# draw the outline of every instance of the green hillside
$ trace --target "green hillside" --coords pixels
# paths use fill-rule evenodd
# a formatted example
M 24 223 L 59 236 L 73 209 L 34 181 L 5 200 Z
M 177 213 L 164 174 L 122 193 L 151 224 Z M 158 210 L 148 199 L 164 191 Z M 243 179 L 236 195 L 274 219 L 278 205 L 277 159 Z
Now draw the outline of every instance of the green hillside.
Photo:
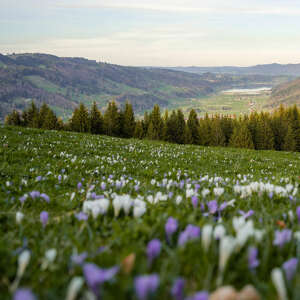
M 218 74 L 206 73 L 202 75 L 156 68 L 147 68 L 128 67 L 102 63 L 81 58 L 64 58 L 43 54 L 32 54 L 0 55 L 0 120 L 13 109 L 23 109 L 33 99 L 39 104 L 46 101 L 60 116 L 67 118 L 79 102 L 83 102 L 89 106 L 95 100 L 100 108 L 104 108 L 109 100 L 115 99 L 121 106 L 128 100 L 132 103 L 136 113 L 141 113 L 153 107 L 154 104 L 158 104 L 163 108 L 173 108 L 185 106 L 190 104 L 191 99 L 199 99 L 215 93 L 221 90 L 236 87 L 248 87 L 273 86 L 279 79 L 275 77 L 256 75 L 247 75 L 239 76 L 227 74 Z

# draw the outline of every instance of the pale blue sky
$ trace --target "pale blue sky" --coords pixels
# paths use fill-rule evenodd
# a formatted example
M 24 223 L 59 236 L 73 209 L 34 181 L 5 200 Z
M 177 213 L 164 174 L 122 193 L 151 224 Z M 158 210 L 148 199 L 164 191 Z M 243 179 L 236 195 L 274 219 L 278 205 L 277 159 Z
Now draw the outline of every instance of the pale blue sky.
M 189 0 L 183 1 L 171 0 L 14 0 L 0 0 L 0 53 L 41 52 L 64 56 L 79 56 L 124 65 L 181 66 L 195 65 L 200 66 L 239 65 L 243 66 L 273 62 L 284 63 L 300 63 L 300 1 L 290 0 L 208 0 Z

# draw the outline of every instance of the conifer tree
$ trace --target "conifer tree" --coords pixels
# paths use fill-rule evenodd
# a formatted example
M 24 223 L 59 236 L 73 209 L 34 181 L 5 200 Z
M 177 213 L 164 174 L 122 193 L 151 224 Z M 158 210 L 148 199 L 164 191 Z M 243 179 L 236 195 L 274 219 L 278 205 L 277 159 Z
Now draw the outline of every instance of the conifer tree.
M 207 113 L 206 114 L 203 120 L 202 118 L 199 123 L 199 131 L 200 145 L 207 146 L 211 145 L 210 144 L 211 138 L 211 122 L 209 117 Z
M 38 128 L 44 128 L 43 123 L 45 122 L 49 109 L 50 109 L 48 105 L 44 102 L 41 107 L 39 111 L 38 122 Z
M 191 143 L 194 144 L 200 144 L 199 129 L 199 123 L 196 111 L 193 109 L 192 109 L 189 114 L 188 120 L 187 123 L 188 128 L 192 138 Z
M 225 146 L 225 136 L 222 129 L 219 116 L 215 116 L 215 117 L 212 121 L 211 129 L 210 134 L 211 132 L 211 138 L 210 145 L 213 146 Z
M 259 118 L 257 130 L 257 149 L 260 150 L 270 150 L 274 149 L 274 137 L 273 132 L 270 126 L 269 121 L 268 115 L 264 113 L 261 113 Z
M 58 128 L 57 118 L 54 112 L 50 109 L 48 109 L 48 110 L 45 117 L 42 127 L 43 129 L 54 130 Z
M 104 115 L 104 133 L 110 136 L 119 136 L 120 134 L 120 114 L 117 107 L 115 102 L 113 101 L 109 103 L 106 111 Z
M 127 102 L 126 103 L 125 108 L 123 116 L 124 116 L 123 123 L 123 136 L 126 138 L 133 137 L 135 128 L 135 119 L 133 109 L 131 104 Z
M 175 142 L 180 144 L 184 144 L 185 138 L 185 130 L 186 124 L 184 118 L 184 116 L 182 110 L 178 109 L 180 110 L 177 110 L 176 119 L 175 137 Z
M 79 132 L 88 132 L 90 131 L 90 127 L 89 114 L 87 109 L 82 102 L 74 111 L 70 121 L 71 130 Z
M 102 134 L 103 132 L 103 120 L 102 115 L 97 106 L 96 102 L 93 102 L 90 112 L 89 119 L 90 117 L 90 130 L 92 134 Z
M 288 128 L 287 133 L 284 139 L 283 149 L 281 150 L 290 151 L 296 151 L 296 140 L 294 132 L 291 125 L 288 125 Z
M 253 143 L 251 134 L 247 126 L 247 123 L 245 122 L 241 123 L 240 123 L 234 127 L 233 133 L 230 139 L 229 145 L 232 147 L 239 148 L 243 148 L 254 149 L 254 145 Z
M 184 143 L 187 144 L 193 144 L 193 137 L 191 133 L 190 127 L 186 124 L 185 126 L 184 139 Z
M 136 122 L 134 133 L 134 137 L 138 139 L 142 139 L 144 137 L 144 133 L 142 121 L 141 122 L 140 120 Z
M 14 109 L 11 113 L 12 114 L 7 115 L 6 119 L 5 120 L 5 124 L 7 125 L 20 126 L 22 125 L 21 118 L 21 117 L 18 111 Z
M 152 139 L 154 140 L 158 140 L 162 138 L 163 128 L 163 122 L 160 111 L 160 107 L 158 105 L 154 105 L 154 107 L 149 117 L 150 122 L 149 127 L 152 123 L 152 127 L 150 131 L 148 127 L 147 134 L 148 138 Z M 149 131 L 149 135 L 148 133 Z M 151 134 L 151 138 L 150 137 Z

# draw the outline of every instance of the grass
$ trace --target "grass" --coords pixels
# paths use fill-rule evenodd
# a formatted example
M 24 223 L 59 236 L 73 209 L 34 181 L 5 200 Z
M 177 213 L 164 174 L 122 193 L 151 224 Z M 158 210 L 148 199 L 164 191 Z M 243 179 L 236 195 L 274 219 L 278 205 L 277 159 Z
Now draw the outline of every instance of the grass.
M 157 142 L 120 139 L 102 136 L 10 127 L 1 126 L 0 132 L 0 299 L 10 299 L 12 283 L 16 277 L 18 256 L 23 249 L 30 249 L 31 258 L 18 287 L 28 287 L 41 299 L 64 299 L 71 279 L 83 275 L 82 267 L 71 262 L 72 254 L 87 252 L 86 260 L 104 268 L 119 265 L 121 269 L 113 281 L 105 283 L 102 287 L 102 299 L 135 299 L 134 280 L 137 275 L 156 273 L 160 276 L 160 285 L 153 299 L 171 299 L 170 290 L 175 279 L 180 276 L 186 279 L 185 295 L 190 295 L 199 290 L 213 291 L 218 287 L 220 246 L 218 240 L 212 238 L 208 253 L 204 249 L 201 238 L 189 242 L 182 246 L 176 245 L 180 234 L 189 223 L 202 228 L 209 224 L 214 228 L 219 224 L 223 225 L 228 235 L 238 238 L 233 225 L 233 218 L 240 216 L 239 211 L 254 210 L 254 215 L 247 220 L 252 220 L 255 228 L 264 232 L 262 241 L 250 236 L 244 244 L 236 247 L 229 257 L 223 276 L 222 285 L 231 285 L 238 289 L 252 283 L 264 299 L 276 299 L 276 290 L 270 276 L 273 269 L 279 267 L 291 257 L 300 257 L 300 245 L 294 235 L 300 228 L 295 212 L 300 203 L 300 194 L 298 190 L 300 170 L 300 153 L 293 153 L 175 145 Z M 132 198 L 140 197 L 146 204 L 147 209 L 144 215 L 135 218 L 131 212 L 127 217 L 123 212 L 115 218 L 112 203 L 105 215 L 83 221 L 78 221 L 74 215 L 82 211 L 83 203 L 91 197 L 88 191 L 93 184 L 96 195 L 102 195 L 111 202 L 118 195 L 128 195 Z M 233 186 L 250 186 L 254 181 L 273 184 L 273 194 L 253 189 L 244 199 Z M 155 238 L 161 239 L 162 251 L 150 267 L 147 262 L 146 247 L 148 242 Z M 285 285 L 290 299 L 299 299 L 300 272 L 299 267 L 292 280 L 285 280 Z M 282 226 L 292 231 L 293 235 L 290 241 L 281 247 L 273 245 L 276 230 L 281 230 Z M 166 240 L 164 226 L 170 215 L 178 220 L 180 226 L 169 244 Z M 233 207 L 229 206 L 220 215 L 209 213 L 207 203 L 216 199 L 218 204 L 236 199 Z M 248 266 L 248 251 L 251 246 L 258 247 L 259 266 L 251 272 Z M 40 198 L 33 199 L 29 196 L 22 205 L 19 198 L 35 190 L 50 196 L 49 204 Z M 56 249 L 57 255 L 54 261 L 44 268 L 45 252 L 50 249 Z M 194 191 L 197 184 L 199 204 L 195 209 L 187 195 L 188 189 Z M 134 253 L 136 258 L 129 271 L 125 268 L 124 259 Z M 49 212 L 49 221 L 45 228 L 41 225 L 40 214 L 43 210 Z M 84 283 L 78 295 L 84 300 L 89 287 Z M 19 210 L 25 215 L 20 225 L 16 223 L 16 214 Z M 217 187 L 224 187 L 224 193 L 217 197 L 212 190 Z M 157 197 L 157 203 L 148 202 L 150 195 Z M 211 191 L 206 197 L 201 196 L 204 189 Z M 182 203 L 176 204 L 176 196 L 182 196 Z M 278 192 L 280 186 L 287 192 L 283 195 Z M 200 203 L 204 205 L 204 212 L 200 207 Z M 167 195 L 167 200 L 163 200 L 163 195 Z M 103 251 L 99 251 L 99 247 L 105 247 Z M 83 187 L 77 187 L 79 181 Z

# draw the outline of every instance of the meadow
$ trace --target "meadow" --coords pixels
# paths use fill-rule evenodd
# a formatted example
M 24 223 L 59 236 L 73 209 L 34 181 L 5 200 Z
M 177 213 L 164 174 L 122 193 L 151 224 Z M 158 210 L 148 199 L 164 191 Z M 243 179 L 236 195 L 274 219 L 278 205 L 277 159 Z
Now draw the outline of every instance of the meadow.
M 220 299 L 300 299 L 300 190 L 300 153 L 262 151 L 167 144 L 169 143 L 115 138 L 105 136 L 14 127 L 3 125 L 0 129 L 0 291 L 1 299 L 139 299 L 173 299 L 177 300 Z

